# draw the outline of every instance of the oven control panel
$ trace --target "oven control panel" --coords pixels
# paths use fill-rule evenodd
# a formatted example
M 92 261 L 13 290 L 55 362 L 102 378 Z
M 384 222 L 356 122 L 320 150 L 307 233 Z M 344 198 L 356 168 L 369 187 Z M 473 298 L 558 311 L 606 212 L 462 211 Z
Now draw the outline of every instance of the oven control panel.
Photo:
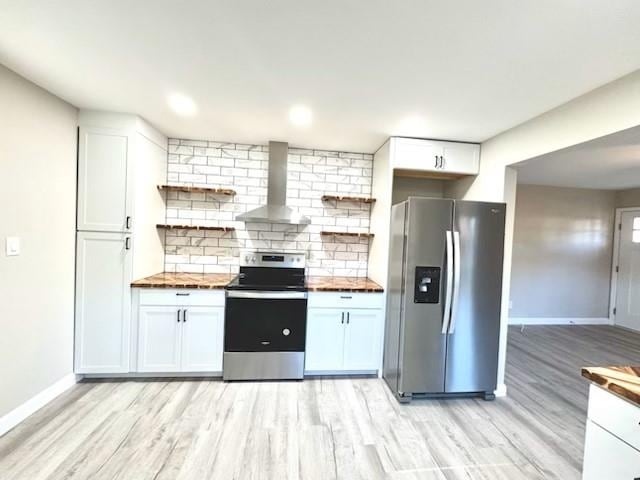
M 259 267 L 282 268 L 305 268 L 305 260 L 306 258 L 304 253 L 291 253 L 269 252 L 242 252 L 240 255 L 240 266 L 247 267 Z

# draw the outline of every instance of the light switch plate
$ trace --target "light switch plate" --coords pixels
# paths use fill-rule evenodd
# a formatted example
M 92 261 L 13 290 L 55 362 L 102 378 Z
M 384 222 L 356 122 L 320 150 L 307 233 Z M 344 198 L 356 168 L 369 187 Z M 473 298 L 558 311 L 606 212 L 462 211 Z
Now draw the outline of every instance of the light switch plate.
M 6 237 L 6 256 L 15 256 L 20 255 L 20 237 Z

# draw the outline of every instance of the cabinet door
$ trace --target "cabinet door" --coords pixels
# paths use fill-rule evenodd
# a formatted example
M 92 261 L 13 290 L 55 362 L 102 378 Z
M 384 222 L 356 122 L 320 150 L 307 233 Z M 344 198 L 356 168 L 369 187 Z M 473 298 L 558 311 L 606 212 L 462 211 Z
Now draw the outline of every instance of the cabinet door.
M 127 250 L 127 236 L 120 233 L 80 232 L 77 236 L 75 347 L 75 372 L 80 373 L 121 373 L 129 371 L 129 352 L 131 307 L 130 294 L 131 268 L 131 250 Z
M 587 421 L 582 480 L 622 479 L 635 479 L 640 477 L 640 452 L 636 450 L 618 438 L 590 420 Z
M 343 310 L 335 309 L 309 308 L 307 314 L 307 327 L 305 361 L 305 371 L 335 371 L 343 369 L 344 334 L 346 317 Z
M 138 356 L 138 372 L 180 372 L 181 356 L 182 316 L 180 307 L 163 306 L 165 307 L 141 307 L 139 311 Z
M 480 147 L 476 144 L 472 144 L 449 142 L 443 142 L 443 171 L 451 173 L 472 174 L 479 174 L 479 165 Z
M 129 138 L 126 131 L 89 127 L 81 127 L 79 137 L 78 168 L 78 190 L 77 229 L 83 231 L 101 231 L 122 232 L 126 231 L 126 218 L 131 215 L 130 210 L 131 197 L 129 193 L 128 184 L 130 177 L 128 170 Z
M 181 370 L 187 372 L 222 372 L 223 347 L 224 307 L 185 307 L 183 316 L 182 363 Z
M 381 368 L 382 324 L 382 311 L 375 309 L 352 309 L 347 312 L 348 314 L 345 332 L 344 349 L 344 370 L 377 370 Z
M 392 164 L 394 169 L 401 169 L 425 171 L 431 171 L 442 170 L 439 168 L 440 162 L 439 157 L 443 155 L 443 149 L 440 143 L 421 139 L 393 138 L 394 146 L 392 156 Z

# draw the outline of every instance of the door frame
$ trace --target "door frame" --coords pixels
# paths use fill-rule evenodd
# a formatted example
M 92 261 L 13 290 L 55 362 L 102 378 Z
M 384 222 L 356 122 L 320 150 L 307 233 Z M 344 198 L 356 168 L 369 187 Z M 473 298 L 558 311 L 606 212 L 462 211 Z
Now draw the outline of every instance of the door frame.
M 615 211 L 614 234 L 613 245 L 613 252 L 611 268 L 610 297 L 609 304 L 609 321 L 611 325 L 617 325 L 615 319 L 615 314 L 617 289 L 618 273 L 616 269 L 619 263 L 619 247 L 621 227 L 621 217 L 624 212 L 636 211 L 640 212 L 640 206 L 637 207 L 630 207 L 616 208 Z

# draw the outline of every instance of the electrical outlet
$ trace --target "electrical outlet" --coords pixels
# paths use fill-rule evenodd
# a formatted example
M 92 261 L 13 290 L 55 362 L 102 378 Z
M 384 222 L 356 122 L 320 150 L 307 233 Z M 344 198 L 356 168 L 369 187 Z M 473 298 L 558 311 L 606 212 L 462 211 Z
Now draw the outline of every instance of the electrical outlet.
M 6 256 L 16 256 L 20 255 L 20 237 L 6 237 Z
M 513 301 L 511 300 L 509 300 L 509 305 L 508 307 L 510 311 L 513 307 Z

